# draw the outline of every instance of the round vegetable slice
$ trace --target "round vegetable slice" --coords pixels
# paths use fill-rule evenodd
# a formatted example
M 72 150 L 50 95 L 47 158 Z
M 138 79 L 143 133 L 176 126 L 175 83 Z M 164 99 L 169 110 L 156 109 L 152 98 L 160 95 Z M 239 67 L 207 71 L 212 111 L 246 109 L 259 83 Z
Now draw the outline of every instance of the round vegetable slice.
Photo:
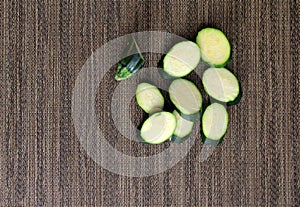
M 183 79 L 175 79 L 171 84 L 169 88 L 169 92 L 170 98 L 172 102 L 176 107 L 179 111 L 187 115 L 191 115 L 196 113 L 200 111 L 202 106 L 202 97 L 200 92 L 196 86 L 195 84 L 190 81 Z
M 197 67 L 199 63 L 201 58 L 200 53 L 200 49 L 197 44 L 191 41 L 183 41 L 174 45 L 166 55 L 163 61 L 163 67 L 165 72 L 171 76 L 176 77 L 181 77 L 185 76 L 191 72 Z
M 176 127 L 176 119 L 174 115 L 172 113 L 168 112 L 159 112 L 152 114 L 143 124 L 141 130 L 141 137 L 146 143 L 153 144 L 159 144 L 169 139 L 172 135 Z
M 227 130 L 228 124 L 228 114 L 226 109 L 222 104 L 216 103 L 212 103 L 214 104 L 209 105 L 204 112 L 202 119 L 202 131 L 204 136 L 202 141 L 206 144 L 212 145 L 214 146 L 218 145 L 225 134 Z
M 155 111 L 159 111 L 159 109 L 163 109 L 164 103 L 164 99 L 161 93 L 156 86 L 152 85 L 148 83 L 139 83 L 136 90 L 136 99 L 139 106 L 147 113 L 152 113 Z
M 208 95 L 217 100 L 225 103 L 234 101 L 238 96 L 240 92 L 239 85 L 239 83 L 236 77 L 228 70 L 224 68 L 208 68 L 203 74 L 202 80 L 204 88 Z
M 196 36 L 196 41 L 200 48 L 201 53 L 201 57 L 203 61 L 208 63 L 216 67 L 220 67 L 224 66 L 228 62 L 230 58 L 231 48 L 230 44 L 227 38 L 223 32 L 217 29 L 213 28 L 205 28 L 198 32 L 197 38 Z

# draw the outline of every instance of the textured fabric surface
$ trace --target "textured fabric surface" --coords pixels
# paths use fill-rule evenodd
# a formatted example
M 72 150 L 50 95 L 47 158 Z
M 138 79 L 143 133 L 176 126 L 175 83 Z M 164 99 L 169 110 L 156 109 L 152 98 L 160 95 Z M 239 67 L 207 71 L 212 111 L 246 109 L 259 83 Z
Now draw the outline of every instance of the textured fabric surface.
M 74 1 L 23 1 L 5 1 L 0 1 L 0 139 L 0 206 L 200 206 L 300 206 L 300 141 L 299 137 L 300 119 L 300 67 L 299 62 L 300 30 L 300 2 L 296 0 L 264 1 L 234 0 L 166 1 L 98 1 L 94 0 Z M 194 41 L 198 30 L 206 26 L 221 28 L 227 35 L 232 45 L 232 59 L 228 66 L 238 77 L 243 89 L 243 98 L 239 105 L 229 108 L 230 124 L 226 138 L 209 159 L 200 163 L 197 158 L 202 146 L 199 138 L 187 156 L 171 169 L 157 175 L 141 178 L 133 178 L 117 175 L 103 169 L 90 158 L 80 144 L 75 132 L 71 116 L 71 97 L 76 78 L 82 66 L 94 51 L 110 40 L 132 32 L 153 30 L 170 32 Z M 162 146 L 146 146 L 124 140 L 115 132 L 110 133 L 115 134 L 110 141 L 117 149 L 136 156 L 154 154 L 163 149 Z M 105 86 L 101 90 L 108 92 L 119 83 L 114 81 L 114 69 L 106 77 Z M 109 100 L 108 96 L 96 98 L 100 110 Z M 149 54 L 147 66 L 154 66 L 159 57 Z M 138 110 L 133 107 L 131 114 L 138 119 L 141 118 Z M 106 127 L 113 130 L 112 123 L 102 118 Z

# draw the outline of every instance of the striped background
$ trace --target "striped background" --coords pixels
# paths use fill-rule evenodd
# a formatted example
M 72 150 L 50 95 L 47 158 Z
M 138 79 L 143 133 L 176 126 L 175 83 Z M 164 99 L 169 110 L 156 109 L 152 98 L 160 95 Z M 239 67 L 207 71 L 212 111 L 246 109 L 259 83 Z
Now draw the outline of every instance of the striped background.
M 300 206 L 300 139 L 299 135 L 300 121 L 300 50 L 300 4 L 299 0 L 258 1 L 242 0 L 208 0 L 190 1 L 186 0 L 146 1 L 108 1 L 85 0 L 80 1 L 20 0 L 2 0 L 0 4 L 0 183 L 0 206 L 199 206 Z M 207 161 L 199 164 L 197 157 L 202 147 L 200 140 L 193 146 L 188 156 L 171 169 L 158 175 L 142 178 L 130 178 L 113 174 L 103 169 L 87 156 L 75 134 L 71 116 L 71 97 L 76 77 L 87 58 L 98 48 L 110 40 L 132 32 L 152 30 L 167 31 L 194 40 L 198 30 L 205 26 L 218 27 L 226 33 L 232 45 L 232 60 L 228 66 L 238 77 L 242 84 L 244 95 L 240 104 L 229 109 L 231 121 L 228 133 L 224 142 Z M 112 131 L 113 136 L 110 141 L 117 149 L 136 156 L 155 154 L 166 146 L 145 146 L 122 139 L 117 132 Z M 106 86 L 101 89 L 109 93 L 111 86 L 118 84 L 113 80 L 114 70 L 106 76 Z M 146 66 L 155 66 L 158 56 L 148 54 L 149 61 Z M 110 99 L 98 97 L 98 105 L 103 107 Z M 113 129 L 111 121 L 102 118 L 102 122 Z M 132 115 L 139 116 L 140 111 L 133 107 Z

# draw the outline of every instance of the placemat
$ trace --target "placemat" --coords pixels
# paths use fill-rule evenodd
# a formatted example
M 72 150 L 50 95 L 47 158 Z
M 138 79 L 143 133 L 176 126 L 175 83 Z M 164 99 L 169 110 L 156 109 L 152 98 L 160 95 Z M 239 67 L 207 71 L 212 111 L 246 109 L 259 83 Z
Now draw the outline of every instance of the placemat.
M 299 18 L 300 4 L 298 0 L 267 1 L 263 0 L 252 1 L 246 0 L 207 0 L 191 1 L 187 0 L 145 1 L 98 1 L 94 0 L 74 1 L 23 1 L 6 1 L 0 1 L 0 104 L 1 108 L 0 119 L 0 206 L 300 206 L 300 157 L 299 120 L 300 71 L 299 58 L 300 25 Z M 230 119 L 229 130 L 223 142 L 205 162 L 198 162 L 199 154 L 203 147 L 199 135 L 187 156 L 170 169 L 158 174 L 146 177 L 132 177 L 115 174 L 103 168 L 90 157 L 81 144 L 75 132 L 71 109 L 73 89 L 78 75 L 87 59 L 101 46 L 118 37 L 135 32 L 148 31 L 159 31 L 168 32 L 194 41 L 198 31 L 207 26 L 219 28 L 228 36 L 232 46 L 232 58 L 227 67 L 239 78 L 243 91 L 243 98 L 239 104 L 228 108 Z M 114 80 L 115 71 L 112 67 L 106 75 L 97 97 L 97 113 L 100 121 L 110 132 L 112 136 L 107 136 L 109 143 L 115 148 L 133 156 L 146 156 L 155 154 L 167 148 L 168 144 L 157 146 L 146 146 L 123 138 L 115 129 L 111 120 L 101 113 L 111 99 L 111 92 L 119 83 Z M 146 54 L 148 67 L 155 67 L 160 56 L 156 54 Z M 140 108 L 133 106 L 130 113 L 136 122 L 142 118 Z

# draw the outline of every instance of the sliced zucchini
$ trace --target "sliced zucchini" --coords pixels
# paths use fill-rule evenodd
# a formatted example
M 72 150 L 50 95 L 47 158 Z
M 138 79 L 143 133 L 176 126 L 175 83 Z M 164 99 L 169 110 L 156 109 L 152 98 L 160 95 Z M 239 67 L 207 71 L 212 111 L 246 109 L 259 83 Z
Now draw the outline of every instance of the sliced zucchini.
M 200 55 L 200 50 L 198 46 L 198 45 L 193 42 L 189 41 L 183 41 L 174 45 L 166 55 L 164 58 L 163 63 L 163 67 L 165 72 L 171 76 L 176 77 L 182 77 L 187 75 L 191 72 L 197 67 L 199 63 L 201 58 Z
M 115 79 L 118 81 L 126 79 L 130 77 L 134 74 L 141 69 L 145 62 L 144 58 L 141 53 L 137 44 L 133 36 L 131 35 L 126 47 L 124 50 L 123 55 L 124 58 L 118 63 L 117 72 L 116 70 Z
M 183 79 L 177 79 L 173 81 L 172 82 L 169 88 L 169 93 L 170 99 L 177 109 L 181 112 L 186 115 L 191 115 L 197 113 L 201 110 L 202 104 L 202 97 L 200 92 L 196 86 L 195 84 L 190 81 Z
M 146 143 L 153 144 L 159 144 L 169 139 L 172 135 L 173 134 L 176 127 L 176 119 L 174 115 L 172 113 L 168 112 L 159 112 L 152 114 L 143 124 L 141 130 L 141 137 Z
M 231 47 L 229 42 L 227 38 L 223 32 L 217 29 L 213 28 L 206 28 L 201 30 L 198 34 L 196 38 L 196 41 L 200 48 L 202 60 L 213 66 L 217 67 L 221 67 L 225 65 L 229 61 L 231 52 Z
M 236 77 L 228 70 L 224 68 L 208 68 L 203 74 L 202 80 L 204 88 L 208 95 L 214 99 L 221 102 L 225 102 L 225 103 L 234 101 L 238 96 L 240 92 L 239 82 L 238 81 Z
M 175 109 L 173 112 L 173 114 L 175 117 L 177 122 L 175 131 L 174 132 L 171 140 L 176 142 L 180 142 L 182 141 L 191 134 L 193 127 L 194 123 L 183 118 L 180 115 Z
M 207 144 L 213 146 L 217 146 L 222 140 L 227 130 L 228 124 L 228 114 L 226 109 L 222 104 L 216 103 L 212 103 L 214 104 L 209 105 L 204 112 L 202 119 L 202 135 L 203 133 L 202 140 L 204 144 Z
M 164 99 L 161 93 L 157 87 L 148 83 L 143 83 L 145 82 L 138 84 L 136 91 L 136 99 L 139 106 L 147 113 L 153 113 L 162 110 L 164 106 Z

